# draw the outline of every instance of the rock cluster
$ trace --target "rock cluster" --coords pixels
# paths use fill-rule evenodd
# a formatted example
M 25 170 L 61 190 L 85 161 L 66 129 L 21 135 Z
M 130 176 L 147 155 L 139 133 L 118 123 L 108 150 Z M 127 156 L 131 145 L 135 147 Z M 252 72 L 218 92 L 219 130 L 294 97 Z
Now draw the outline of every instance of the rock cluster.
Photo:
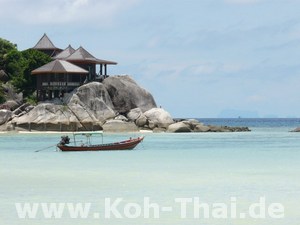
M 205 125 L 197 120 L 193 119 L 188 119 L 190 120 L 183 120 L 179 122 L 172 124 L 168 127 L 167 132 L 173 132 L 171 133 L 182 132 L 244 132 L 249 131 L 251 130 L 247 127 L 237 127 L 219 126 Z
M 86 84 L 76 89 L 71 93 L 65 95 L 63 101 L 56 99 L 49 102 L 41 103 L 34 107 L 26 108 L 27 105 L 18 108 L 13 112 L 8 109 L 2 110 L 0 124 L 5 124 L 1 129 L 12 130 L 25 130 L 52 131 L 96 130 L 105 129 L 108 131 L 137 131 L 138 127 L 142 127 L 150 122 L 144 115 L 145 112 L 156 107 L 156 104 L 151 94 L 139 86 L 133 79 L 128 76 L 116 76 L 105 79 L 103 83 L 93 82 Z M 140 113 L 139 117 L 133 120 L 129 119 L 125 117 L 131 110 L 136 108 Z M 124 119 L 119 119 L 123 115 Z
M 214 126 L 207 126 L 201 123 L 197 120 L 183 120 L 179 122 L 175 122 L 169 113 L 163 109 L 157 107 L 152 95 L 144 89 L 139 86 L 133 79 L 128 76 L 113 76 L 105 79 L 102 83 L 96 82 L 92 82 L 84 85 L 76 89 L 71 93 L 65 95 L 63 99 L 55 99 L 50 102 L 43 102 L 34 107 L 28 104 L 14 105 L 12 102 L 9 108 L 0 110 L 0 129 L 5 130 L 56 131 L 103 130 L 107 132 L 135 132 L 141 130 L 152 130 L 155 132 L 222 132 L 249 131 L 249 128 L 218 127 Z
M 300 127 L 298 127 L 293 130 L 290 131 L 292 132 L 300 132 Z

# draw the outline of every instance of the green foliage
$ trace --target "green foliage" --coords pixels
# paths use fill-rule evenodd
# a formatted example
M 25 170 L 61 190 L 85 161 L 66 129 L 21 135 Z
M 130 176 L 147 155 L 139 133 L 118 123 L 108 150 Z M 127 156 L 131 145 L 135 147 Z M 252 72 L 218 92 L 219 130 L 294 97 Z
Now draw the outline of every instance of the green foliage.
M 18 46 L 4 39 L 0 38 L 0 69 L 2 69 L 6 72 L 9 77 L 10 81 L 18 91 L 23 92 L 23 96 L 34 101 L 32 97 L 32 93 L 36 90 L 36 76 L 31 75 L 31 71 L 51 61 L 51 57 L 39 51 L 33 49 L 29 49 L 24 51 L 18 51 L 17 47 Z M 0 101 L 1 101 L 3 94 L 0 89 Z
M 35 100 L 30 97 L 36 89 L 36 76 L 31 75 L 31 71 L 51 61 L 51 57 L 39 51 L 32 49 L 22 51 L 18 51 L 16 45 L 6 40 L 0 38 L 0 69 L 2 69 L 9 75 L 10 81 L 17 90 L 23 93 L 24 98 L 29 97 L 28 99 Z
M 17 45 L 12 43 L 7 40 L 0 38 L 0 69 L 1 69 L 5 70 L 5 66 L 6 64 L 5 59 L 6 61 L 6 56 L 9 52 L 13 50 L 17 50 Z
M 5 94 L 2 82 L 0 80 L 0 104 L 4 103 L 6 101 Z
M 31 75 L 31 71 L 38 68 L 51 61 L 51 57 L 39 51 L 33 49 L 29 49 L 21 52 L 24 61 L 23 64 L 23 70 L 22 79 L 21 77 L 22 82 L 18 84 L 17 88 L 24 91 L 23 92 L 23 93 L 25 97 L 30 96 L 36 89 L 36 76 Z
M 5 58 L 5 70 L 11 80 L 16 79 L 22 78 L 23 71 L 24 65 L 24 59 L 20 51 L 14 49 L 7 54 Z
M 32 93 L 34 94 L 29 95 L 31 96 L 26 97 L 26 102 L 30 103 L 32 105 L 36 105 L 38 101 L 37 102 L 36 94 Z

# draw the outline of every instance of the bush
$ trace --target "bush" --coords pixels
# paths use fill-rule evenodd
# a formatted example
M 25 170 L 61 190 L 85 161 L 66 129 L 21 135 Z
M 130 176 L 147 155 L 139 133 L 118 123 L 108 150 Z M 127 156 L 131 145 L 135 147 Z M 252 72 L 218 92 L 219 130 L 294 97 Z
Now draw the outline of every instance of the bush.
M 4 103 L 6 101 L 5 94 L 4 90 L 1 83 L 0 84 L 0 104 Z

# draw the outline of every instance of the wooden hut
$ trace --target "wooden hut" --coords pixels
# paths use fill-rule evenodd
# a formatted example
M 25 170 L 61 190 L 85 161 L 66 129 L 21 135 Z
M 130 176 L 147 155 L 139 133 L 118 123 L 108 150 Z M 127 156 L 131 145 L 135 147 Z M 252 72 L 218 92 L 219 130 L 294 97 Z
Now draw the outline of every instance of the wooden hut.
M 32 71 L 32 75 L 37 75 L 37 94 L 38 100 L 42 100 L 51 99 L 55 97 L 58 97 L 64 93 L 69 92 L 86 82 L 93 81 L 100 81 L 108 76 L 107 67 L 109 65 L 116 65 L 116 62 L 96 58 L 81 46 L 76 50 L 70 45 L 64 50 L 56 47 L 51 41 L 45 33 L 42 38 L 38 42 L 32 49 L 36 49 L 45 53 L 52 57 L 53 61 L 39 68 Z M 97 68 L 99 68 L 99 72 L 96 72 Z
M 70 92 L 77 87 L 81 86 L 85 81 L 86 83 L 88 71 L 69 62 L 62 60 L 57 59 L 47 64 L 32 71 L 32 75 L 37 75 L 37 99 L 42 101 L 48 99 L 62 97 L 64 93 Z

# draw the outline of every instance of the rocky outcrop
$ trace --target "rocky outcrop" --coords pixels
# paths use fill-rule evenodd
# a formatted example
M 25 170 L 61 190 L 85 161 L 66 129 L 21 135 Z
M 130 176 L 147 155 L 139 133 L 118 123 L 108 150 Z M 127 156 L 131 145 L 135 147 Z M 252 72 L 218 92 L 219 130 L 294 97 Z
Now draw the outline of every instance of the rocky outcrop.
M 62 105 L 56 105 L 49 103 L 43 103 L 45 104 L 40 104 L 27 113 L 19 117 L 15 117 L 11 122 L 16 129 L 36 130 L 43 131 L 53 131 L 51 130 L 60 131 L 65 131 L 88 130 L 101 129 L 101 123 L 97 121 L 94 117 L 86 112 L 86 110 L 81 107 L 76 108 L 76 115 L 70 106 Z
M 66 103 L 70 108 L 74 114 L 78 116 L 79 120 L 88 120 L 89 122 L 100 121 L 104 121 L 108 119 L 114 118 L 116 115 L 113 104 L 112 105 L 111 99 L 108 93 L 103 84 L 97 82 L 93 82 L 82 86 L 77 89 L 72 93 L 70 98 L 66 97 Z
M 144 114 L 140 108 L 135 108 L 131 110 L 130 111 L 127 115 L 127 117 L 130 121 L 135 122 L 135 124 L 139 127 L 143 127 L 148 123 L 148 119 L 147 118 Z
M 200 124 L 196 125 L 193 130 L 195 132 L 206 132 L 210 131 L 210 127 L 202 124 L 201 122 Z
M 298 127 L 293 130 L 290 131 L 292 132 L 300 132 L 300 127 Z
M 25 109 L 20 107 L 15 110 L 14 117 L 11 123 L 16 129 L 39 130 L 56 130 L 60 131 L 79 130 L 86 130 L 102 129 L 102 125 L 105 124 L 105 129 L 111 131 L 115 130 L 120 131 L 137 131 L 137 126 L 142 127 L 146 125 L 148 121 L 143 112 L 156 106 L 153 98 L 151 94 L 139 86 L 128 76 L 117 76 L 106 78 L 104 83 L 94 82 L 86 84 L 76 89 L 71 93 L 65 95 L 63 101 L 56 99 L 50 102 L 39 104 L 30 111 L 25 111 Z M 132 120 L 125 117 L 125 114 L 138 107 L 138 116 Z M 134 123 L 120 123 L 130 121 Z M 116 122 L 109 121 L 114 118 Z M 114 124 L 117 128 L 112 128 Z
M 247 127 L 237 127 L 221 126 L 208 126 L 209 128 L 208 132 L 245 132 L 252 131 Z
M 172 124 L 168 127 L 167 132 L 171 132 L 175 133 L 180 132 L 246 132 L 251 130 L 247 127 L 237 127 L 219 126 L 205 125 L 197 120 L 192 119 L 190 120 L 185 120 Z
M 167 132 L 177 133 L 182 132 L 192 132 L 191 128 L 190 127 L 187 123 L 182 122 L 178 122 L 173 124 L 172 124 L 168 126 Z
M 6 109 L 0 110 L 0 129 L 4 129 L 48 131 L 66 131 L 103 130 L 107 132 L 135 132 L 139 130 L 151 130 L 154 132 L 225 132 L 249 131 L 248 128 L 239 127 L 213 126 L 205 125 L 194 119 L 184 120 L 175 123 L 170 114 L 165 110 L 161 108 L 157 108 L 154 100 L 151 94 L 136 84 L 134 80 L 128 76 L 115 76 L 104 79 L 103 83 L 93 82 L 84 85 L 65 95 L 63 99 L 55 99 L 50 102 L 39 103 L 36 107 L 29 104 L 22 104 L 22 95 L 14 92 L 10 87 L 7 92 L 11 100 L 7 101 Z
M 12 116 L 12 112 L 9 110 L 4 109 L 0 110 L 0 125 L 4 124 L 5 123 L 9 120 L 10 120 Z
M 144 112 L 157 106 L 152 95 L 147 91 L 139 86 L 131 77 L 126 75 L 127 76 L 113 76 L 106 78 L 103 82 L 104 86 L 108 92 L 115 110 L 122 114 L 126 114 L 132 109 L 136 108 L 140 108 Z
M 128 118 L 122 115 L 119 115 L 115 117 L 114 120 L 120 120 L 126 122 L 130 121 L 128 119 Z
M 4 93 L 5 102 L 2 104 L 0 104 L 0 109 L 5 109 L 13 111 L 23 103 L 23 94 L 21 93 L 17 93 L 14 87 L 9 83 L 4 83 L 6 84 L 0 84 L 1 86 L 0 88 L 3 89 Z
M 174 123 L 174 122 L 171 116 L 168 112 L 161 108 L 152 108 L 144 113 L 144 114 L 148 120 L 149 128 L 153 129 L 156 127 L 166 128 L 170 125 Z
M 103 126 L 103 130 L 106 132 L 135 132 L 139 131 L 138 127 L 132 122 L 127 122 L 120 120 L 108 120 Z
M 5 107 L 11 110 L 14 110 L 20 106 L 20 103 L 19 103 L 14 100 L 10 100 L 6 101 L 3 105 Z
M 133 108 L 135 109 L 131 109 L 127 114 L 127 118 L 132 121 L 136 121 L 139 117 L 143 115 L 143 113 L 141 109 L 139 108 Z

